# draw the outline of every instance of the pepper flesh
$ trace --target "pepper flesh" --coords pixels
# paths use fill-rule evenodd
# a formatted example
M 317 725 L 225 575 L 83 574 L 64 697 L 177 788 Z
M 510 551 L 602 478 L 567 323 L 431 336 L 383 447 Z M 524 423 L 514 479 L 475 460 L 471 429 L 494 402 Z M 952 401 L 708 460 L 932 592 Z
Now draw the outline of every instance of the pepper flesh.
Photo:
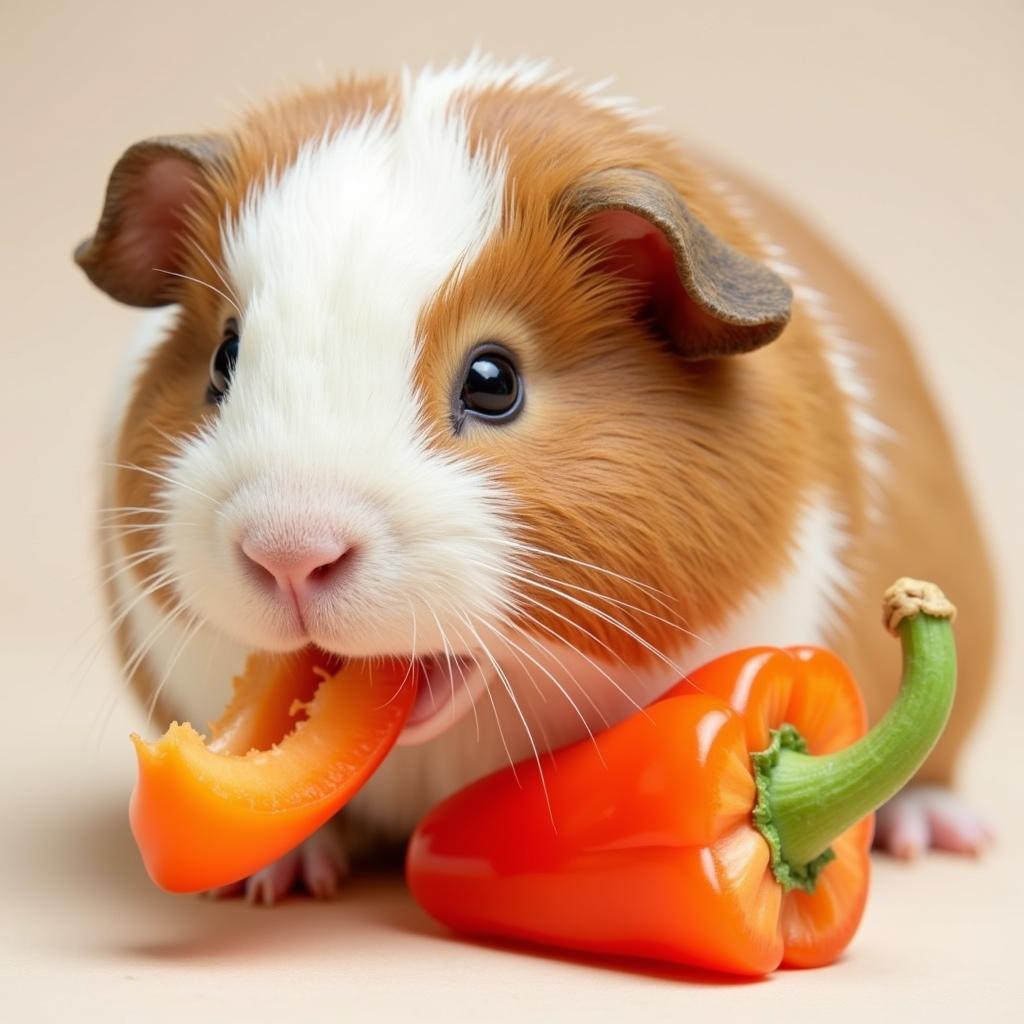
M 756 780 L 751 757 L 771 747 L 773 730 L 795 726 L 811 755 L 779 756 L 779 763 L 797 780 L 803 763 L 813 766 L 891 734 L 891 714 L 865 738 L 866 716 L 859 692 L 847 668 L 832 653 L 812 647 L 760 648 L 731 653 L 701 668 L 649 708 L 589 740 L 555 751 L 543 763 L 526 762 L 484 778 L 431 810 L 414 833 L 407 856 L 407 878 L 416 900 L 433 916 L 454 929 L 606 954 L 645 957 L 745 975 L 761 975 L 783 965 L 807 967 L 831 963 L 852 940 L 867 898 L 874 803 L 845 806 L 853 822 L 825 840 L 831 851 L 815 877 L 799 881 L 805 863 L 787 860 L 787 842 L 771 844 L 754 818 L 755 805 L 764 804 L 785 838 L 802 809 L 792 802 L 781 811 L 772 804 L 771 784 Z M 936 714 L 927 734 L 917 740 L 911 775 L 941 732 L 951 702 L 955 668 L 950 640 L 932 653 L 939 661 Z M 904 692 L 919 686 L 913 655 L 922 635 L 904 628 Z M 897 789 L 910 777 L 904 772 L 886 791 Z M 811 848 L 822 836 L 799 836 Z
M 132 829 L 149 875 L 160 886 L 174 892 L 195 892 L 231 883 L 256 871 L 300 843 L 342 807 L 369 777 L 397 739 L 416 695 L 416 666 L 394 660 L 375 664 L 351 660 L 330 676 L 322 654 L 309 650 L 285 657 L 254 655 L 235 684 L 235 696 L 220 719 L 212 725 L 209 744 L 190 725 L 174 723 L 160 740 L 149 744 L 133 734 L 139 771 L 129 810 Z

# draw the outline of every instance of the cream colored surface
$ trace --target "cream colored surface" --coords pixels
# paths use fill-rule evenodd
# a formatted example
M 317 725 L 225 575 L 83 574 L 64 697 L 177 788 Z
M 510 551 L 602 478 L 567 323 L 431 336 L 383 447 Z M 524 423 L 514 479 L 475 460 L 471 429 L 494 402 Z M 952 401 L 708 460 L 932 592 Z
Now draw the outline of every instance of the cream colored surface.
M 1024 641 L 1019 630 L 1024 568 L 1020 523 L 1022 460 L 1021 204 L 1024 10 L 1018 2 L 821 4 L 803 0 L 758 3 L 519 0 L 516 4 L 291 2 L 58 3 L 5 0 L 0 78 L 4 151 L 0 214 L 4 487 L 0 619 L 7 724 L 1 756 L 0 1013 L 6 1020 L 390 1020 L 729 1020 L 1018 1018 L 1024 990 L 1019 964 L 1024 907 L 1021 734 L 1024 724 Z M 475 41 L 502 56 L 543 55 L 589 79 L 617 75 L 616 89 L 660 110 L 658 119 L 790 197 L 845 247 L 911 326 L 955 433 L 1000 565 L 1007 611 L 996 691 L 964 772 L 963 789 L 998 827 L 1000 845 L 979 863 L 937 856 L 911 867 L 880 860 L 864 927 L 843 962 L 823 971 L 781 974 L 758 984 L 725 984 L 686 974 L 624 968 L 459 943 L 430 924 L 393 881 L 360 881 L 334 906 L 296 901 L 268 911 L 160 894 L 145 879 L 127 828 L 126 803 L 134 769 L 127 734 L 142 716 L 119 691 L 102 637 L 90 527 L 97 439 L 117 354 L 136 317 L 91 289 L 70 261 L 71 246 L 93 227 L 107 170 L 125 145 L 144 135 L 222 125 L 248 100 L 337 69 L 384 69 L 464 54 Z

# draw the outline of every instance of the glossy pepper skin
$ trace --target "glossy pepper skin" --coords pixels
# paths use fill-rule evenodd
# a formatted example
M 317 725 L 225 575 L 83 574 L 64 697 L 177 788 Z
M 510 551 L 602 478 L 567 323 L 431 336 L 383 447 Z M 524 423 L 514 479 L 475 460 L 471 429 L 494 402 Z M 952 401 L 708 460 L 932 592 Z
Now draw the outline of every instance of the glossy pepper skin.
M 939 681 L 928 736 L 920 737 L 899 778 L 878 780 L 879 767 L 863 772 L 879 742 L 910 746 L 898 732 L 921 713 L 918 705 L 904 699 L 895 727 L 891 713 L 866 738 L 865 710 L 857 686 L 840 659 L 819 648 L 753 648 L 729 654 L 704 666 L 647 709 L 598 735 L 542 758 L 543 773 L 533 761 L 485 777 L 432 809 L 414 832 L 407 855 L 407 878 L 414 897 L 429 914 L 456 930 L 603 954 L 649 958 L 743 975 L 763 975 L 782 965 L 806 967 L 831 963 L 850 942 L 861 918 L 867 897 L 874 808 L 907 781 L 943 729 L 956 677 L 949 624 L 944 620 L 937 631 L 904 632 L 904 691 L 921 692 L 913 670 L 938 665 L 924 689 Z M 831 791 L 843 768 L 837 757 L 865 756 L 851 762 L 873 788 L 867 796 Z M 774 761 L 766 754 L 784 725 L 795 727 L 811 756 L 788 750 Z M 808 835 L 804 819 L 825 819 L 826 830 Z M 779 779 L 781 802 L 775 819 L 770 798 Z M 764 807 L 771 826 L 764 831 L 754 819 Z M 764 762 L 768 775 L 759 781 L 754 765 Z
M 842 884 L 818 887 L 808 907 L 793 905 L 798 892 L 785 893 L 771 874 L 769 846 L 751 822 L 757 794 L 749 753 L 769 746 L 769 730 L 787 722 L 801 727 L 813 752 L 828 752 L 859 738 L 866 729 L 864 707 L 845 667 L 826 651 L 756 648 L 731 654 L 705 665 L 650 708 L 589 740 L 562 749 L 542 761 L 547 794 L 535 761 L 515 766 L 485 778 L 435 808 L 417 828 L 409 848 L 407 877 L 415 898 L 428 912 L 456 930 L 509 937 L 592 952 L 656 959 L 752 976 L 773 971 L 792 949 L 792 963 L 826 963 L 845 945 L 860 919 L 866 896 L 871 820 L 861 823 L 843 837 Z

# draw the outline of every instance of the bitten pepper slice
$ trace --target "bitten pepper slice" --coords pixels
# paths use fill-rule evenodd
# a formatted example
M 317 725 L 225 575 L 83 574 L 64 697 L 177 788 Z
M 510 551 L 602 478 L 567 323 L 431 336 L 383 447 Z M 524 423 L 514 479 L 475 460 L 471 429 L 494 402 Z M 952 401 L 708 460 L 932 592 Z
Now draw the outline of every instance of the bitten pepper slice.
M 952 605 L 931 585 L 900 579 L 884 597 L 885 621 L 902 640 L 904 668 L 900 694 L 883 720 L 867 734 L 863 704 L 850 673 L 834 655 L 815 648 L 756 648 L 727 655 L 703 667 L 653 706 L 595 737 L 554 752 L 543 775 L 533 761 L 482 779 L 434 808 L 415 831 L 407 857 L 407 878 L 416 900 L 433 916 L 454 929 L 606 954 L 651 958 L 746 975 L 764 974 L 781 965 L 816 966 L 834 961 L 855 933 L 867 898 L 872 811 L 909 780 L 938 738 L 948 716 L 955 686 L 955 654 L 951 629 Z
M 415 665 L 397 661 L 349 661 L 332 675 L 325 668 L 325 655 L 310 650 L 287 656 L 252 656 L 235 684 L 234 698 L 219 721 L 212 725 L 209 744 L 190 725 L 174 723 L 160 740 L 150 744 L 133 735 L 140 770 L 129 810 L 132 830 L 150 876 L 159 886 L 179 893 L 219 887 L 249 875 L 297 845 L 335 813 L 359 790 L 394 744 L 412 706 L 418 682 Z

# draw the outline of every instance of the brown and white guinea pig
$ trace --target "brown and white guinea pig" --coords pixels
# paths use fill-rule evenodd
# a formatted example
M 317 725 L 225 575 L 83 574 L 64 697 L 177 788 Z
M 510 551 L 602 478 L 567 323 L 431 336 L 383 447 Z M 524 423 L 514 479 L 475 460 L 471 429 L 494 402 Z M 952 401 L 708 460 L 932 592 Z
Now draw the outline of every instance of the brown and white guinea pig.
M 75 254 L 92 281 L 118 301 L 161 307 L 129 352 L 110 429 L 103 498 L 109 597 L 128 677 L 159 717 L 206 722 L 224 706 L 229 681 L 252 649 L 290 651 L 312 643 L 343 656 L 415 655 L 428 674 L 401 742 L 349 809 L 364 833 L 400 839 L 433 802 L 488 770 L 601 729 L 655 698 L 688 669 L 729 648 L 753 644 L 823 643 L 840 651 L 861 681 L 874 717 L 890 702 L 898 679 L 898 650 L 879 625 L 879 595 L 900 574 L 936 578 L 958 602 L 962 687 L 949 729 L 912 790 L 881 816 L 881 840 L 899 853 L 934 845 L 973 851 L 986 840 L 985 827 L 945 789 L 988 680 L 992 642 L 991 580 L 979 533 L 944 431 L 901 331 L 877 297 L 817 235 L 771 197 L 690 157 L 674 140 L 641 124 L 626 106 L 527 63 L 506 67 L 476 56 L 459 66 L 390 78 L 350 79 L 265 106 L 228 133 L 151 139 L 131 147 L 113 169 L 98 230 Z M 300 876 L 316 891 L 330 890 L 342 868 L 342 850 L 313 843 L 249 881 L 249 895 L 271 900 Z

